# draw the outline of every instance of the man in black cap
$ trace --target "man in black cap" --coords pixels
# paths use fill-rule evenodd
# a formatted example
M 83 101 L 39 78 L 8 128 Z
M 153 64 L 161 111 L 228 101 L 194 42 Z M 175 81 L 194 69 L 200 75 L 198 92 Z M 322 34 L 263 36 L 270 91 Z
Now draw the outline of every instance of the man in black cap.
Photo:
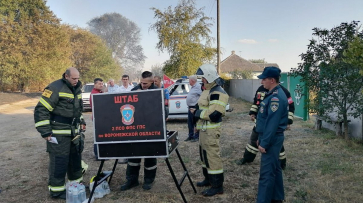
M 244 164 L 253 162 L 256 156 L 259 151 L 256 142 L 258 139 L 258 134 L 256 131 L 256 126 L 254 126 L 250 137 L 249 143 L 246 145 L 244 155 L 243 153 L 243 158 L 239 160 L 236 161 L 237 165 L 244 165 Z M 261 101 L 263 101 L 268 91 L 262 84 L 257 90 L 255 94 L 254 101 L 249 112 L 249 113 L 251 120 L 255 122 L 260 105 Z M 284 86 L 280 85 L 285 94 L 288 99 L 289 106 L 288 127 L 293 124 L 294 113 L 295 109 L 294 102 L 292 98 L 290 93 Z M 281 168 L 284 170 L 286 167 L 286 156 L 284 146 L 282 146 L 279 157 L 281 164 Z M 281 72 L 280 68 L 278 72 Z M 267 67 L 265 68 L 269 68 L 271 67 Z
M 258 146 L 258 150 L 262 153 L 261 158 L 260 175 L 258 188 L 257 203 L 276 202 L 282 202 L 284 199 L 284 193 L 282 171 L 279 160 L 279 154 L 283 144 L 284 138 L 284 132 L 288 123 L 288 100 L 279 83 L 280 71 L 277 67 L 269 67 L 264 69 L 263 73 L 257 77 L 262 80 L 261 83 L 265 88 L 269 90 L 266 95 L 264 100 L 261 102 L 257 118 L 256 127 L 256 131 L 259 135 Z

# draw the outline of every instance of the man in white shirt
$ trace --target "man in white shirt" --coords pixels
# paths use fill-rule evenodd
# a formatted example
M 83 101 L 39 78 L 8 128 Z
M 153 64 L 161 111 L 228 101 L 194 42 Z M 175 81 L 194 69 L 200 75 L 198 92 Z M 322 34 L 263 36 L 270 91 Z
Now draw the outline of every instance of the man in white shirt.
M 188 106 L 188 109 L 192 108 L 196 108 L 197 103 L 199 98 L 202 93 L 201 84 L 199 84 L 197 80 L 197 76 L 193 75 L 194 76 L 189 76 L 189 83 L 191 88 L 187 95 L 186 102 Z M 188 138 L 184 141 L 188 141 L 195 142 L 199 140 L 199 133 L 197 130 L 195 133 L 194 129 L 195 127 L 194 116 L 189 110 L 188 113 L 188 130 L 189 128 Z
M 114 79 L 109 79 L 108 86 L 108 92 L 110 93 L 117 92 L 117 91 L 119 87 L 116 83 L 115 85 Z
M 130 90 L 134 87 L 130 85 L 129 82 L 129 76 L 127 75 L 123 75 L 122 78 L 122 84 L 118 89 L 117 91 L 120 92 L 125 92 L 132 91 Z

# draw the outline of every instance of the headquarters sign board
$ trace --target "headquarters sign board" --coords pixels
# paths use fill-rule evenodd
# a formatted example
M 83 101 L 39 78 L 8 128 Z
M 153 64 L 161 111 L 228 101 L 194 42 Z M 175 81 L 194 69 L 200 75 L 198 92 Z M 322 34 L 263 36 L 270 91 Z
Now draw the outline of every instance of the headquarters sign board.
M 163 89 L 156 89 L 154 90 L 145 90 L 120 93 L 104 93 L 92 95 L 94 132 L 94 140 L 98 147 L 100 158 L 133 157 L 158 157 L 167 155 L 165 120 Z

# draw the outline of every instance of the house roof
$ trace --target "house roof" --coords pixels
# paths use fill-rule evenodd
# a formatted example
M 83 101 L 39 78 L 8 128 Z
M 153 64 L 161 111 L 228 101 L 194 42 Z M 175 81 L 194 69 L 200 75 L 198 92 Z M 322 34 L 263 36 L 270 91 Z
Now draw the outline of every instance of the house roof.
M 254 64 L 260 66 L 263 70 L 266 66 L 267 67 L 273 66 L 279 68 L 278 64 L 276 63 L 254 63 Z
M 261 67 L 235 54 L 234 55 L 234 51 L 232 51 L 232 54 L 221 62 L 220 66 L 221 72 L 223 72 L 225 73 L 233 71 L 237 69 L 238 70 L 243 71 L 245 70 L 255 72 L 261 72 L 263 71 L 263 67 Z

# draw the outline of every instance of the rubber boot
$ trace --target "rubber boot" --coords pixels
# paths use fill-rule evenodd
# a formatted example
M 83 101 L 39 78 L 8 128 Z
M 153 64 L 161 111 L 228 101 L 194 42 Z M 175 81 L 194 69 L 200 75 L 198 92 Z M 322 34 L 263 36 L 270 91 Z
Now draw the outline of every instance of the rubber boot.
M 207 169 L 203 167 L 202 170 L 203 168 L 203 174 L 205 178 L 203 181 L 199 182 L 197 182 L 197 187 L 200 187 L 211 186 L 209 179 L 208 173 Z
M 283 170 L 285 170 L 286 166 L 286 158 L 280 160 L 281 168 Z
M 245 150 L 245 151 L 242 159 L 237 161 L 236 164 L 239 165 L 244 165 L 244 164 L 253 162 L 256 156 L 256 154 L 252 153 L 246 149 Z
M 282 170 L 285 170 L 286 166 L 286 155 L 285 151 L 284 146 L 282 146 L 279 156 L 281 166 Z
M 223 187 L 224 177 L 223 173 L 219 174 L 209 174 L 209 179 L 212 186 L 212 187 L 208 189 L 203 191 L 202 194 L 204 196 L 213 196 L 217 194 L 223 194 Z
M 127 165 L 126 176 L 127 182 L 122 185 L 121 186 L 121 191 L 123 191 L 128 190 L 139 185 L 138 177 L 139 173 L 140 166 L 133 166 Z
M 56 199 L 62 199 L 66 200 L 66 191 L 56 192 L 51 192 L 53 191 L 50 192 L 51 198 Z
M 142 188 L 145 190 L 149 190 L 151 189 L 155 179 L 156 173 L 156 169 L 150 170 L 146 170 L 145 168 L 144 173 L 144 182 Z

